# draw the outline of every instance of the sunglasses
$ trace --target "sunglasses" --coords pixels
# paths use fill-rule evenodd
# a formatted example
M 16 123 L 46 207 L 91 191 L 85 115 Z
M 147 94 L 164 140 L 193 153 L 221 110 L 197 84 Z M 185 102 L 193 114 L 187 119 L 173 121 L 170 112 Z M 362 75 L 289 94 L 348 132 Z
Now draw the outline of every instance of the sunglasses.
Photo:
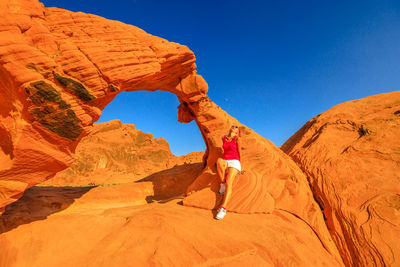
M 230 128 L 240 128 L 237 126 L 233 126 Z

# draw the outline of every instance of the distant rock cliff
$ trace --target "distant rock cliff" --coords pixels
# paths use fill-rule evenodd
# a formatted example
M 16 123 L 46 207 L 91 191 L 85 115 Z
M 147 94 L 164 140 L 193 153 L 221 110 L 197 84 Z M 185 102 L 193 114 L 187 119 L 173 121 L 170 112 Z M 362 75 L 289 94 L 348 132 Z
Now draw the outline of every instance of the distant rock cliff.
M 114 120 L 108 122 L 95 124 L 90 134 L 82 139 L 78 145 L 75 152 L 73 165 L 67 169 L 56 174 L 56 176 L 42 183 L 44 185 L 90 185 L 124 183 L 139 180 L 159 171 L 172 168 L 178 165 L 201 163 L 204 152 L 195 152 L 179 157 L 173 155 L 170 150 L 168 142 L 162 138 L 155 139 L 151 133 L 144 133 L 131 124 L 123 124 L 118 120 Z

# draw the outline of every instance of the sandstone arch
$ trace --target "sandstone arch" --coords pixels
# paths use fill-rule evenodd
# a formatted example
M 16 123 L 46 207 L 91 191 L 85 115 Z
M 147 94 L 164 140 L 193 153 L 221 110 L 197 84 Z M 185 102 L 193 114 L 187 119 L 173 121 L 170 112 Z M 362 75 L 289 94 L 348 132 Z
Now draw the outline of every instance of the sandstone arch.
M 242 128 L 244 145 L 243 160 L 248 173 L 236 181 L 234 187 L 235 194 L 228 208 L 233 211 L 243 213 L 266 213 L 280 210 L 303 220 L 318 236 L 326 250 L 341 264 L 341 260 L 324 222 L 321 211 L 314 199 L 305 176 L 293 161 L 270 142 L 233 118 L 211 101 L 207 95 L 208 86 L 204 79 L 197 74 L 194 54 L 185 46 L 151 35 L 136 27 L 119 22 L 107 20 L 98 16 L 72 12 L 57 8 L 46 8 L 36 0 L 3 1 L 0 5 L 2 19 L 0 37 L 0 71 L 2 75 L 0 99 L 1 120 L 0 129 L 1 146 L 0 155 L 1 162 L 0 179 L 0 208 L 19 198 L 24 190 L 51 177 L 57 172 L 69 166 L 74 149 L 81 138 L 90 131 L 92 123 L 98 119 L 103 108 L 121 91 L 153 90 L 164 90 L 174 93 L 182 104 L 178 107 L 179 121 L 184 122 L 195 120 L 207 146 L 203 172 L 188 189 L 189 196 L 184 200 L 184 205 L 210 209 L 215 206 L 217 181 L 214 162 L 220 153 L 220 137 L 230 125 L 235 124 Z

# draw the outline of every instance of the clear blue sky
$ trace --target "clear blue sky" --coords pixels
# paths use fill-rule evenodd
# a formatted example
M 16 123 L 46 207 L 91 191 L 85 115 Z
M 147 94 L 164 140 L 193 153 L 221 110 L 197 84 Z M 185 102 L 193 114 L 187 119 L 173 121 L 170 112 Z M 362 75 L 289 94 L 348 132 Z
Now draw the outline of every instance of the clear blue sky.
M 358 1 L 232 1 L 220 0 L 208 1 L 97 0 L 44 0 L 43 4 L 94 14 L 140 27 L 147 32 L 171 41 L 186 45 L 196 54 L 198 71 L 209 84 L 209 95 L 212 100 L 241 122 L 279 146 L 298 130 L 306 121 L 337 104 L 371 95 L 400 90 L 400 1 L 370 0 Z M 179 155 L 206 149 L 195 123 L 183 124 L 177 122 L 177 109 L 178 101 L 174 95 L 160 91 L 123 93 L 104 109 L 100 122 L 118 118 L 125 123 L 133 123 L 139 129 L 167 139 L 174 154 Z

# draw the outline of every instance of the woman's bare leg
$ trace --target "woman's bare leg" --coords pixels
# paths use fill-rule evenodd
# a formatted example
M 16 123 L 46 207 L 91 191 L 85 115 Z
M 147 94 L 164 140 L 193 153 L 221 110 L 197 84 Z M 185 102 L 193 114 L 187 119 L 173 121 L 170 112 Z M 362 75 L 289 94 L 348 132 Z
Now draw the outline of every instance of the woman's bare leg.
M 217 163 L 217 172 L 222 183 L 225 182 L 225 173 L 227 168 L 227 164 L 222 158 L 218 158 Z
M 224 200 L 221 206 L 225 208 L 231 195 L 232 191 L 233 180 L 238 173 L 239 172 L 237 169 L 230 167 L 229 167 L 227 171 L 226 184 L 226 189 L 224 197 Z

